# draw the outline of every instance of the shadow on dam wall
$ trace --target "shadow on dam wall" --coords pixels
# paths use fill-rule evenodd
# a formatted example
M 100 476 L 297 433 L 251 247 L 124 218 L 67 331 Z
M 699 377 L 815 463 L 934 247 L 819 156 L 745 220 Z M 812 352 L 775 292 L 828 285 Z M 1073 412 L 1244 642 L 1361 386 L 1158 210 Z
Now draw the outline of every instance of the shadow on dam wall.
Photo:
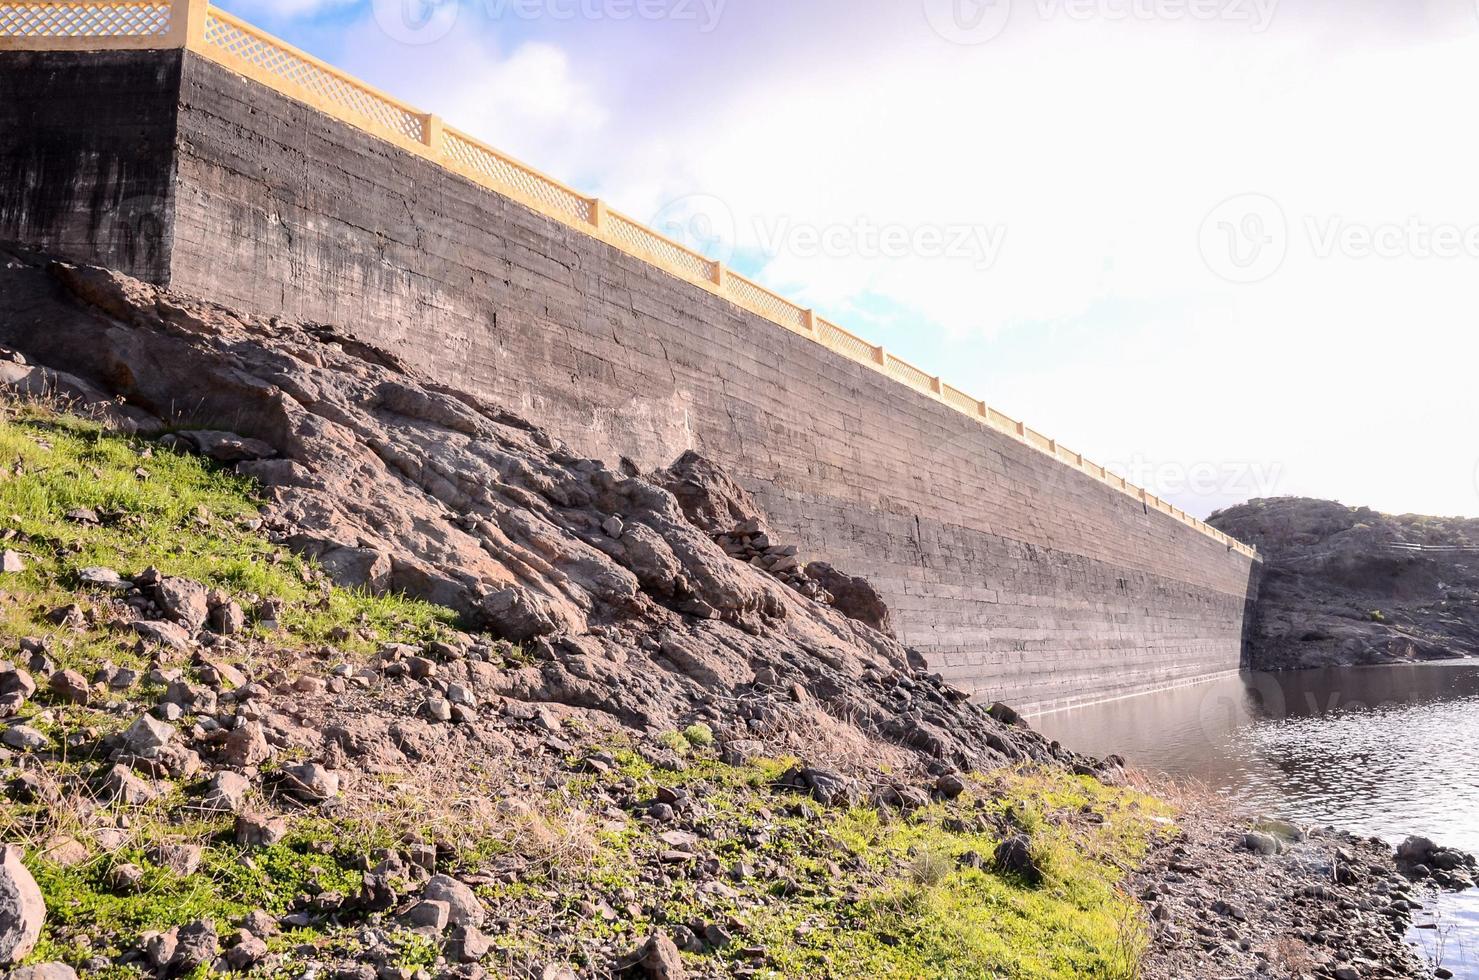
M 246 311 L 329 323 L 394 351 L 443 382 L 465 388 L 536 420 L 582 453 L 654 469 L 692 448 L 723 463 L 757 496 L 779 537 L 811 557 L 872 579 L 892 608 L 900 636 L 954 683 L 976 695 L 1032 708 L 1100 700 L 1234 670 L 1245 662 L 1258 563 L 1216 539 L 1011 436 L 637 257 L 189 51 L 0 52 L 0 235 L 123 271 Z

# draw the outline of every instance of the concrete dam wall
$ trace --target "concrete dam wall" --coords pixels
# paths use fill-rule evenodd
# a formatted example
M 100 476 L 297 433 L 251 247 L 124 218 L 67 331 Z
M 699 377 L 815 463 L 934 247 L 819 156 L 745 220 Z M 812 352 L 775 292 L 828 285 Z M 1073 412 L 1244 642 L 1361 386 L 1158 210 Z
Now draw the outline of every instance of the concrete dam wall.
M 472 390 L 536 420 L 585 454 L 656 469 L 691 447 L 725 465 L 755 493 L 784 541 L 876 584 L 893 610 L 899 634 L 952 682 L 982 697 L 1034 708 L 1097 700 L 1187 682 L 1240 667 L 1247 614 L 1259 564 L 1247 550 L 1026 429 L 986 423 L 937 379 L 910 387 L 872 364 L 817 342 L 813 320 L 794 329 L 613 243 L 610 232 L 586 233 L 515 190 L 504 194 L 415 150 L 413 141 L 326 113 L 311 90 L 264 83 L 186 45 L 168 50 L 0 51 L 0 236 L 99 263 L 247 310 L 331 323 L 397 352 L 440 380 Z

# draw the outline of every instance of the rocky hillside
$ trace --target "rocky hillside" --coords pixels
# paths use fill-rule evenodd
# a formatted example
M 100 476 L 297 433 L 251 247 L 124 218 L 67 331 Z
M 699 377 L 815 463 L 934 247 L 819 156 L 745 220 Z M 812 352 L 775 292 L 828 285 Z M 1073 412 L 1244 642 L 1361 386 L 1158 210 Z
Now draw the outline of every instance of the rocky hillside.
M 1291 669 L 1336 665 L 1376 664 L 1479 655 L 1479 520 L 1383 514 L 1330 501 L 1293 497 L 1257 500 L 1213 514 L 1208 523 L 1260 549 L 1266 561 L 1251 642 L 1253 666 L 1265 669 Z
M 939 977 L 1430 976 L 1400 939 L 1415 904 L 1388 848 L 1336 834 L 1172 806 L 1133 788 L 1120 759 L 1082 759 L 1032 732 L 1008 707 L 971 705 L 889 635 L 887 610 L 866 582 L 812 561 L 773 535 L 751 499 L 717 467 L 693 454 L 652 475 L 577 457 L 533 423 L 405 370 L 393 357 L 330 328 L 253 318 L 115 275 L 13 251 L 0 267 L 0 535 L 0 960 L 17 980 L 245 975 L 360 980 L 429 978 Z M 1473 869 L 1459 856 L 1443 873 L 1460 885 Z

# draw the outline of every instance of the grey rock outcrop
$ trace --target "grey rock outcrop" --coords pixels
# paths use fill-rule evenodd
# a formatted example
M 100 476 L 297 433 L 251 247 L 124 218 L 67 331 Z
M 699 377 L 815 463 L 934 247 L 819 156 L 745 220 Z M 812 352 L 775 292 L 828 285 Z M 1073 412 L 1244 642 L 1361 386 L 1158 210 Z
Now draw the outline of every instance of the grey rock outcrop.
M 1208 523 L 1259 548 L 1265 562 L 1249 634 L 1251 667 L 1274 670 L 1406 662 L 1472 656 L 1479 652 L 1479 520 L 1386 514 L 1324 500 L 1290 497 L 1256 500 L 1212 514 Z
M 51 263 L 18 253 L 4 270 L 0 342 L 22 349 L 28 362 L 75 377 L 129 410 L 139 429 L 165 428 L 177 406 L 190 405 L 192 417 L 230 419 L 235 442 L 252 449 L 236 468 L 261 482 L 266 496 L 265 531 L 351 585 L 401 592 L 453 608 L 469 626 L 523 644 L 532 657 L 488 680 L 490 695 L 601 712 L 630 727 L 678 728 L 717 696 L 742 703 L 731 737 L 809 731 L 971 765 L 1063 753 L 1029 731 L 1005 728 L 936 679 L 920 674 L 906 649 L 887 633 L 882 609 L 849 615 L 799 591 L 795 555 L 769 555 L 767 569 L 733 559 L 713 538 L 741 526 L 756 546 L 764 521 L 740 486 L 704 458 L 690 455 L 651 479 L 578 456 L 550 435 L 504 409 L 406 370 L 392 355 L 329 328 L 237 314 L 106 271 Z M 148 640 L 184 649 L 193 645 L 201 609 L 192 601 L 171 613 L 183 622 L 133 623 Z

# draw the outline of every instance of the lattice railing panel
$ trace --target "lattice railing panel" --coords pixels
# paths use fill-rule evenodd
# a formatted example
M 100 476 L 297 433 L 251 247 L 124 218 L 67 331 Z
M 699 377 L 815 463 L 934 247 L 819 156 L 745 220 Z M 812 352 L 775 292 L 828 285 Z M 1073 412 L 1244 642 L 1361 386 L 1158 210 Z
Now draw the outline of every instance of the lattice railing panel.
M 655 258 L 658 262 L 693 278 L 710 281 L 714 280 L 716 263 L 682 247 L 663 236 L 619 214 L 608 212 L 606 226 L 612 236 L 627 247 Z
M 455 131 L 447 130 L 444 134 L 444 152 L 450 160 L 484 178 L 498 189 L 515 191 L 516 195 L 537 201 L 549 208 L 581 224 L 589 224 L 591 217 L 591 204 L 588 199 L 564 188 L 539 174 Z
M 27 2 L 23 3 L 0 3 L 0 36 L 46 38 L 71 37 L 163 37 L 169 33 L 171 25 L 171 6 L 168 2 L 52 3 Z
M 729 298 L 747 309 L 796 331 L 808 333 L 805 310 L 774 294 L 740 275 L 731 274 L 726 277 Z
M 206 20 L 204 36 L 205 43 L 351 112 L 361 116 L 397 134 L 419 142 L 424 138 L 424 117 L 391 100 L 311 61 L 269 38 L 246 29 L 212 11 Z
M 933 390 L 933 377 L 910 364 L 892 355 L 887 355 L 887 370 L 891 376 L 905 384 L 918 390 L 929 392 Z
M 829 349 L 855 360 L 867 363 L 875 363 L 873 345 L 828 321 L 817 317 L 816 323 L 818 340 Z
M 951 385 L 945 384 L 942 391 L 943 397 L 947 403 L 961 411 L 976 418 L 980 418 L 980 406 L 978 401 Z

